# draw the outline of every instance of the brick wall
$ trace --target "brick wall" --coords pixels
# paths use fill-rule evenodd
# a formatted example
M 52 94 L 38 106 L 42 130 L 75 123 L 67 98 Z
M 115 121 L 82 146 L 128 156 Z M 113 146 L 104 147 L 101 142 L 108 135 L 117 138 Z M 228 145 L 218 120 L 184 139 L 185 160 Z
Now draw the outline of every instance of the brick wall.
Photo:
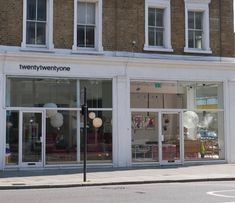
M 23 17 L 22 13 L 23 7 L 23 0 L 0 0 L 0 44 L 3 45 L 15 46 L 19 46 L 21 45 L 22 33 L 22 22 Z
M 74 1 L 72 0 L 54 0 L 54 25 L 53 34 L 54 40 L 54 44 L 55 48 L 64 48 L 71 49 L 73 44 L 73 30 L 74 16 L 73 12 L 74 8 Z
M 104 50 L 115 51 L 126 51 L 143 52 L 145 30 L 144 32 L 144 0 L 103 0 L 103 44 Z M 214 56 L 234 56 L 233 12 L 233 0 L 221 0 L 211 0 L 210 9 L 210 44 Z M 22 39 L 22 22 L 23 0 L 0 0 L 0 45 L 9 45 L 20 46 Z M 62 48 L 71 49 L 73 44 L 73 6 L 74 0 L 54 0 L 54 30 L 53 32 L 55 48 Z M 171 0 L 171 16 L 172 46 L 174 50 L 174 54 L 184 54 L 183 50 L 185 45 L 185 28 L 184 0 Z M 136 46 L 132 48 L 132 41 L 136 41 Z M 221 24 L 220 21 L 220 5 L 221 7 Z M 221 36 L 220 33 L 220 27 L 221 29 Z

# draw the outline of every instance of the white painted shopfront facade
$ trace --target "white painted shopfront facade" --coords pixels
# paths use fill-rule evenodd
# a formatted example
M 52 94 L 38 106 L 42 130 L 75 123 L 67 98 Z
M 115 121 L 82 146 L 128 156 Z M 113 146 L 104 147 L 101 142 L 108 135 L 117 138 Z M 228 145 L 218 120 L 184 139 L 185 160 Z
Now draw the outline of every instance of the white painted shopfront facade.
M 133 165 L 157 165 L 218 162 L 223 163 L 235 163 L 235 128 L 233 124 L 235 120 L 235 59 L 225 59 L 197 57 L 175 57 L 171 56 L 163 58 L 157 55 L 150 56 L 129 54 L 133 57 L 123 57 L 121 53 L 104 53 L 104 55 L 66 55 L 42 53 L 10 52 L 8 53 L 0 53 L 0 92 L 1 96 L 0 105 L 0 123 L 1 127 L 0 142 L 0 169 L 17 168 L 78 167 L 82 166 L 82 118 L 80 114 L 82 101 L 82 89 L 85 85 L 88 89 L 89 111 L 94 113 L 103 120 L 103 126 L 99 129 L 92 128 L 92 122 L 90 122 L 88 137 L 88 165 L 93 166 L 118 167 L 129 167 Z M 49 116 L 57 114 L 57 119 Z

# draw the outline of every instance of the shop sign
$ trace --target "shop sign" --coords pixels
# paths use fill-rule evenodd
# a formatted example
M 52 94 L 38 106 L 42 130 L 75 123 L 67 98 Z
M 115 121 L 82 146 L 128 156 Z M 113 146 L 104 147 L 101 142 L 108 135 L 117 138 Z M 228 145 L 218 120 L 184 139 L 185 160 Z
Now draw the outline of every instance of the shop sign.
M 36 71 L 46 71 L 61 72 L 69 72 L 71 68 L 69 67 L 63 66 L 59 66 L 51 65 L 53 66 L 37 65 L 27 65 L 19 64 L 19 69 L 21 70 Z

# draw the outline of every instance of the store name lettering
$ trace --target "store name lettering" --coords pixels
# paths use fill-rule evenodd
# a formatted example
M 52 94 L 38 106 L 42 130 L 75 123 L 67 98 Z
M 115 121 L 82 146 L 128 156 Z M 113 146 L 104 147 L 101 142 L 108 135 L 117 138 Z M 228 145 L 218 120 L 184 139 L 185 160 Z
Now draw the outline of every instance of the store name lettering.
M 54 66 L 56 65 L 52 66 L 36 65 L 24 65 L 20 64 L 19 67 L 20 70 L 25 70 L 40 71 L 47 71 L 62 72 L 69 72 L 71 68 L 70 67 L 62 66 Z

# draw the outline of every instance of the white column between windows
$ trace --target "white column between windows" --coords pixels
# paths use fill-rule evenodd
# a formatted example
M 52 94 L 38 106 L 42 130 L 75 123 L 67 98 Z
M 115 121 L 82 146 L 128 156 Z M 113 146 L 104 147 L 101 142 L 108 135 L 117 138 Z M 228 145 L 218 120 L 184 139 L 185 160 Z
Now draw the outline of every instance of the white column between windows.
M 73 43 L 72 50 L 75 51 L 77 50 L 77 5 L 78 1 L 76 0 L 74 0 L 74 30 L 73 39 Z
M 0 170 L 3 169 L 5 160 L 5 156 L 6 138 L 6 128 L 5 119 L 6 117 L 4 109 L 4 99 L 5 101 L 4 89 L 3 89 L 5 86 L 4 81 L 4 77 L 1 73 L 0 78 L 0 93 L 1 97 L 0 102 L 0 124 L 2 131 L 0 134 L 0 141 L 1 139 L 0 146 Z
M 48 13 L 47 17 L 48 29 L 47 35 L 48 39 L 47 46 L 49 50 L 53 50 L 54 49 L 53 38 L 53 0 L 49 0 L 49 2 L 47 2 L 48 10 L 47 8 Z
M 26 17 L 27 13 L 26 15 L 27 11 L 27 0 L 23 0 L 23 26 L 22 35 L 22 39 L 21 48 L 26 48 Z

